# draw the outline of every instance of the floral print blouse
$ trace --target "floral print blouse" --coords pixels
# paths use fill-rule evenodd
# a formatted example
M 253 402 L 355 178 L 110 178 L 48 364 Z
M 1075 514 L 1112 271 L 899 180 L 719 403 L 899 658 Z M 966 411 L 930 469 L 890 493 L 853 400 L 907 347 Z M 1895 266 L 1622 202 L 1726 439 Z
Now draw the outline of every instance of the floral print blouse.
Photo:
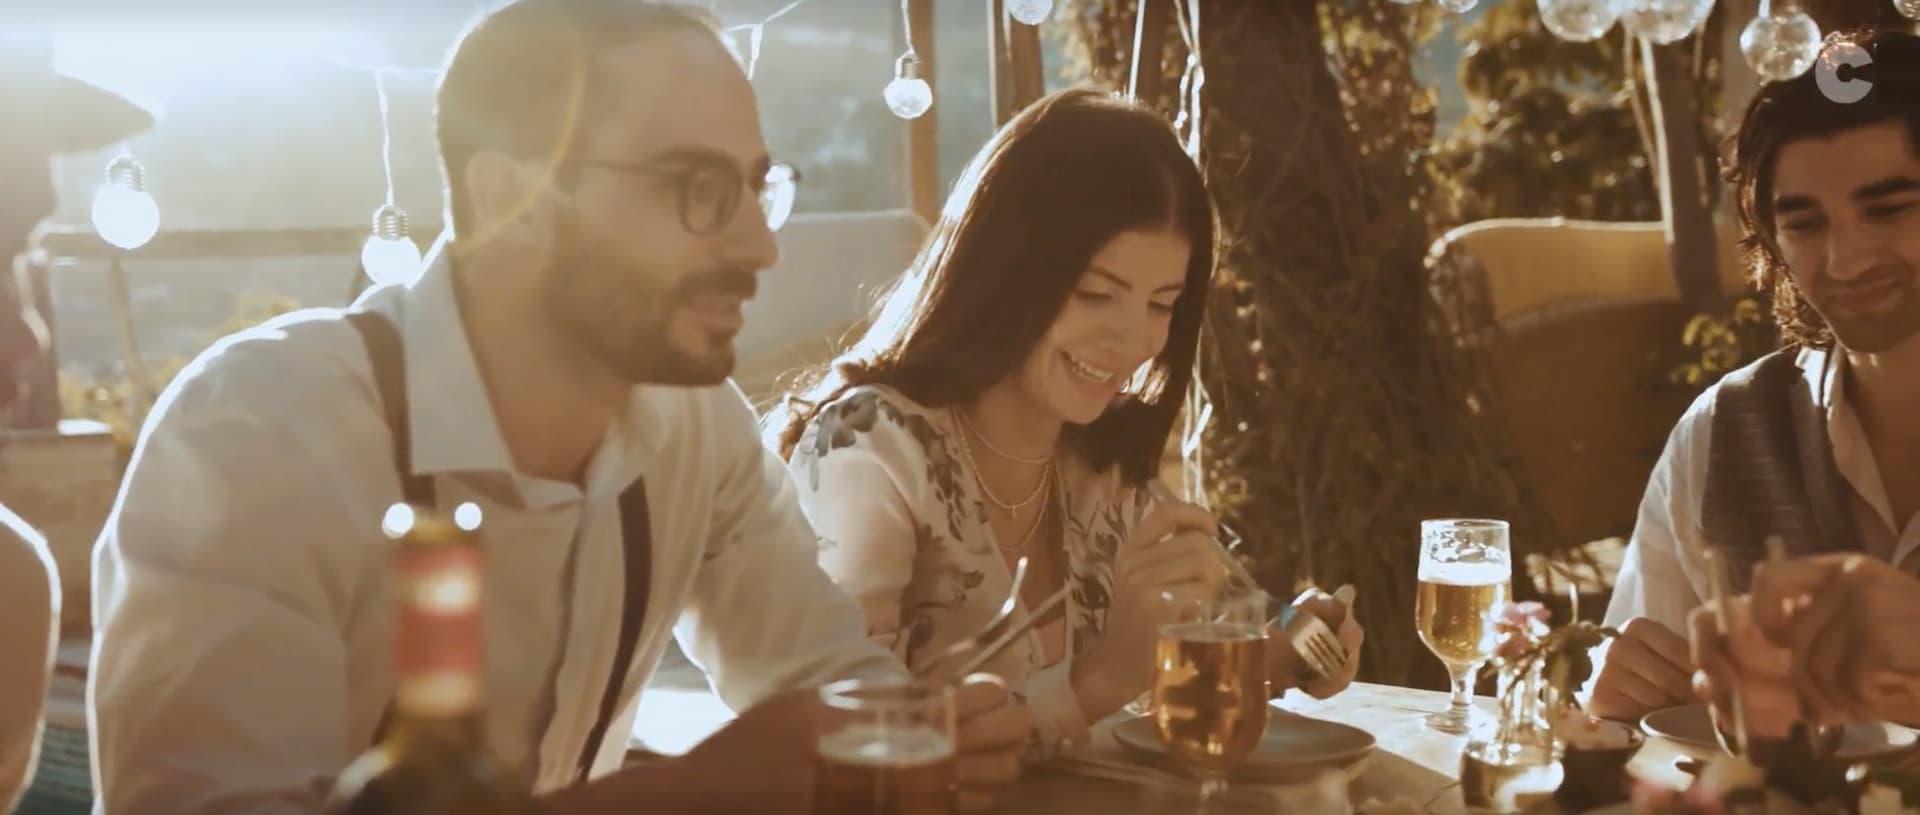
M 819 563 L 835 582 L 864 606 L 871 636 L 917 669 L 988 624 L 1009 592 L 1011 573 L 998 548 L 976 480 L 960 461 L 958 430 L 947 410 L 922 407 L 889 387 L 859 386 L 823 408 L 805 430 L 789 460 L 802 507 L 820 538 Z M 1033 713 L 1037 751 L 1043 755 L 1083 741 L 1090 727 L 1067 678 L 1074 655 L 1083 653 L 1102 630 L 1113 587 L 1113 563 L 1120 543 L 1149 507 L 1146 491 L 1122 491 L 1118 472 L 1096 473 L 1081 462 L 1067 457 L 1059 463 L 1068 582 L 1066 657 L 1046 665 L 1041 637 L 1034 632 L 1001 653 L 983 669 L 1002 677 Z M 1026 617 L 1023 602 L 1014 619 Z

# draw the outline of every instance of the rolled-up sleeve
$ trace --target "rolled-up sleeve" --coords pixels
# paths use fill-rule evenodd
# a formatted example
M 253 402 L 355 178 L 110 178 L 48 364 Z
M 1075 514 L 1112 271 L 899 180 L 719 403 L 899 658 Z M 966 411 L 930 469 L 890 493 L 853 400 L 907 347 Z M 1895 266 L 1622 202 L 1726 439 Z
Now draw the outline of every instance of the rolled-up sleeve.
M 901 679 L 907 675 L 901 660 L 867 638 L 861 609 L 816 564 L 819 539 L 799 507 L 793 485 L 780 459 L 760 445 L 752 410 L 736 392 L 717 401 L 709 439 L 724 468 L 713 508 L 710 540 L 690 600 L 676 627 L 676 637 L 688 654 L 706 673 L 723 702 L 740 711 L 783 691 L 815 686 L 843 678 Z
M 287 361 L 231 348 L 189 367 L 157 405 L 95 552 L 95 644 L 89 687 L 98 810 L 116 814 L 314 812 L 332 777 L 363 746 L 366 712 L 349 710 L 347 684 L 350 666 L 344 635 L 356 616 L 356 586 L 382 573 L 382 549 L 357 545 L 378 495 L 394 487 L 354 471 L 341 437 L 359 431 L 383 434 L 368 394 L 316 388 L 325 377 L 301 376 L 306 385 L 288 385 L 278 373 Z

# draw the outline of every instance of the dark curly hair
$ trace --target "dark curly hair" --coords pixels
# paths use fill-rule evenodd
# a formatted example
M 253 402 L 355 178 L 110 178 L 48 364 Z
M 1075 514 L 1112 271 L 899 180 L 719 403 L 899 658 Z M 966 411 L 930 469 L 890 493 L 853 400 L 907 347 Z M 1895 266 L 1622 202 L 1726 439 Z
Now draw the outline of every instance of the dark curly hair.
M 1772 188 L 1776 160 L 1783 146 L 1801 140 L 1821 138 L 1890 121 L 1904 121 L 1915 153 L 1920 155 L 1920 37 L 1898 30 L 1864 30 L 1830 36 L 1819 65 L 1795 79 L 1763 85 L 1747 108 L 1738 131 L 1731 139 L 1725 177 L 1733 187 L 1742 234 L 1741 246 L 1754 285 L 1769 298 L 1784 342 L 1804 347 L 1830 347 L 1835 340 L 1829 326 L 1798 289 L 1780 251 L 1773 225 Z M 1865 97 L 1848 104 L 1830 99 L 1820 86 L 1820 73 L 1833 70 L 1832 51 L 1841 41 L 1860 46 L 1871 58 L 1871 63 L 1857 68 L 1838 66 L 1838 79 L 1871 81 Z

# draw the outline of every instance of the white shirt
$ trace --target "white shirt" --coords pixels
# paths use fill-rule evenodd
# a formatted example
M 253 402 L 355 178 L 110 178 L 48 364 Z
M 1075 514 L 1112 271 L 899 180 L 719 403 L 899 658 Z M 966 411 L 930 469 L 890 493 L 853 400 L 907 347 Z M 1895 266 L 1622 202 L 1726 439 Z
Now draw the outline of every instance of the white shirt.
M 1684 635 L 1687 615 L 1708 592 L 1700 512 L 1708 465 L 1717 383 L 1703 392 L 1679 421 L 1651 475 L 1605 620 L 1615 627 L 1635 617 L 1647 617 Z M 1838 472 L 1851 488 L 1851 507 L 1866 551 L 1915 572 L 1920 570 L 1920 512 L 1906 519 L 1895 519 L 1864 430 L 1846 397 L 1844 354 L 1836 359 L 1824 384 L 1820 378 L 1824 351 L 1802 351 L 1797 361 L 1814 393 L 1820 394 Z
M 43 715 L 59 634 L 61 591 L 54 561 L 45 539 L 4 506 L 0 506 L 0 598 L 4 598 L 6 612 L 0 615 L 0 812 L 12 812 L 31 782 L 43 723 Z
M 386 546 L 378 529 L 383 510 L 401 498 L 391 445 L 362 341 L 338 309 L 291 314 L 221 341 L 184 371 L 154 408 L 96 552 L 95 618 L 99 628 L 89 687 L 99 808 L 128 813 L 305 812 L 313 810 L 336 772 L 369 745 L 391 693 Z M 442 507 L 473 500 L 484 512 L 487 738 L 506 766 L 523 767 L 536 793 L 570 784 L 594 721 L 615 653 L 623 589 L 618 496 L 637 476 L 646 478 L 654 540 L 650 602 L 617 717 L 597 753 L 596 774 L 618 766 L 639 692 L 673 634 L 736 711 L 782 691 L 849 676 L 896 677 L 904 672 L 897 659 L 867 640 L 862 612 L 814 565 L 816 543 L 780 461 L 761 447 L 752 411 L 736 388 L 637 387 L 590 462 L 582 488 L 515 472 L 467 342 L 444 253 L 438 250 L 424 278 L 412 286 L 375 289 L 353 307 L 387 314 L 404 339 L 414 472 L 433 476 Z

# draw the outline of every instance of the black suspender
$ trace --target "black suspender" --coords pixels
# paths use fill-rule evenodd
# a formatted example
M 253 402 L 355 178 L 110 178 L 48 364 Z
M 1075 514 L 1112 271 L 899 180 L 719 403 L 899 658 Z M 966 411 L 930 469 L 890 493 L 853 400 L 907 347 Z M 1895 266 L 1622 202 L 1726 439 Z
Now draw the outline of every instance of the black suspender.
M 651 531 L 649 506 L 643 480 L 634 482 L 619 498 L 623 547 L 624 590 L 616 655 L 602 694 L 597 717 L 579 758 L 577 780 L 584 780 L 618 710 L 620 696 L 634 656 L 649 597 L 651 569 Z M 348 313 L 347 319 L 359 333 L 366 346 L 381 404 L 392 438 L 395 467 L 401 482 L 403 497 L 408 503 L 429 508 L 437 504 L 432 477 L 415 474 L 411 465 L 410 413 L 407 396 L 405 362 L 400 335 L 390 320 L 373 312 Z M 375 730 L 376 741 L 385 733 L 390 715 L 390 707 Z

